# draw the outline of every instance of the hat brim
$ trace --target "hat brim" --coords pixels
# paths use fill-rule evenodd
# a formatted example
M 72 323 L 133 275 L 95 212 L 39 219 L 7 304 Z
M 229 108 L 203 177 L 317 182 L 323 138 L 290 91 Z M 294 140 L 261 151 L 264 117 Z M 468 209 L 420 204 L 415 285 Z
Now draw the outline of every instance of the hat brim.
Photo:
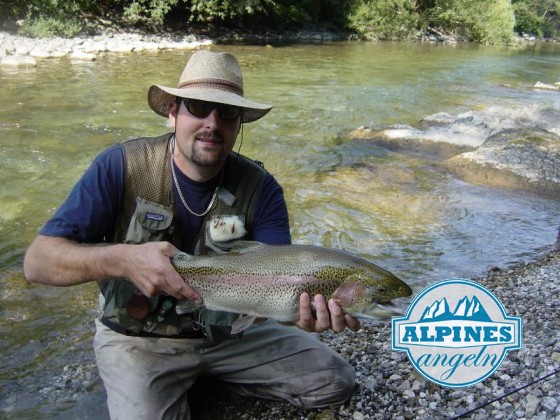
M 158 85 L 152 85 L 148 91 L 148 103 L 152 110 L 161 116 L 168 117 L 169 104 L 174 101 L 176 97 L 186 98 L 219 103 L 242 107 L 242 122 L 247 123 L 255 121 L 261 118 L 269 112 L 273 106 L 252 101 L 229 91 L 206 87 L 204 88 L 192 87 L 180 89 L 167 87 Z

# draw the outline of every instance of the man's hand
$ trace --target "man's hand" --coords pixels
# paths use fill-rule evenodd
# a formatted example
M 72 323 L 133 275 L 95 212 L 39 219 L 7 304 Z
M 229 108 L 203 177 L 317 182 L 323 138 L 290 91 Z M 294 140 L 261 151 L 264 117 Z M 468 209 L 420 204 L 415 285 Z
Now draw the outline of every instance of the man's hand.
M 202 300 L 200 296 L 195 290 L 190 287 L 172 265 L 170 259 L 179 250 L 169 242 L 149 242 L 143 244 L 131 246 L 127 248 L 125 261 L 125 268 L 126 275 L 138 288 L 145 296 L 151 296 L 159 294 L 166 294 L 174 297 L 180 300 L 186 298 L 200 304 Z
M 315 309 L 315 317 L 313 314 L 310 296 L 306 293 L 303 293 L 300 298 L 300 318 L 295 324 L 300 328 L 309 332 L 323 332 L 330 329 L 336 332 L 341 332 L 347 327 L 356 332 L 360 327 L 360 323 L 358 319 L 349 315 L 345 315 L 339 305 L 331 299 L 327 303 L 322 295 L 319 294 L 314 297 L 313 301 Z

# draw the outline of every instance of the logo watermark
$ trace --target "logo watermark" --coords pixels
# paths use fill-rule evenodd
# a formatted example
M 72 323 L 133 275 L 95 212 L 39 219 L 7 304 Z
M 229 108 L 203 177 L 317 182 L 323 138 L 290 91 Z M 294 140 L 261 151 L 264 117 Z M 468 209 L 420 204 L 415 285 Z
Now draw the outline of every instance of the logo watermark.
M 487 289 L 475 282 L 463 279 L 452 279 L 437 283 L 423 290 L 411 304 L 405 317 L 392 318 L 392 349 L 398 351 L 406 351 L 411 362 L 418 371 L 429 380 L 443 386 L 452 387 L 461 387 L 475 384 L 489 377 L 499 366 L 509 350 L 521 349 L 521 317 L 507 316 L 505 309 L 499 300 Z

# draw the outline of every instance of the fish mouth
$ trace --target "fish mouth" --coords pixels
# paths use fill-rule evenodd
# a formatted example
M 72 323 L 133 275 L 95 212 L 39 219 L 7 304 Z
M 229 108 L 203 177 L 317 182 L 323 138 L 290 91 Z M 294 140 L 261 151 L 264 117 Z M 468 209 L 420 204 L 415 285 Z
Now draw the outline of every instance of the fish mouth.
M 392 317 L 405 315 L 403 309 L 391 301 L 386 302 L 377 302 L 370 305 L 360 310 L 349 314 L 355 317 L 362 321 L 385 321 L 390 320 Z
M 389 316 L 387 317 L 398 316 L 403 316 L 404 314 L 403 308 L 396 304 L 392 301 L 387 301 L 389 302 L 378 302 L 376 310 L 385 313 Z

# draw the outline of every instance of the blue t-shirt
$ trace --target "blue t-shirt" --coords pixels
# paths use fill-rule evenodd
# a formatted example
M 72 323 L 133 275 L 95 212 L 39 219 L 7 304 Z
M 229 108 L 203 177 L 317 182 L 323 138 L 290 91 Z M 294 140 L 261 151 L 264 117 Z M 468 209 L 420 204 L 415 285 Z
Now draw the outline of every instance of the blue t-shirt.
M 63 237 L 81 243 L 91 243 L 112 242 L 123 196 L 124 160 L 121 145 L 114 145 L 99 154 L 73 188 L 66 200 L 40 231 L 41 235 Z M 287 244 L 291 242 L 287 208 L 282 189 L 271 175 L 267 173 L 255 210 L 252 231 L 248 233 L 248 239 L 271 244 Z M 215 189 L 219 181 L 219 177 L 200 184 L 190 179 L 175 167 L 179 185 L 191 209 L 197 213 L 203 213 L 209 204 Z M 202 228 L 203 217 L 194 216 L 186 210 L 174 185 L 175 209 L 182 231 L 183 242 L 181 249 L 187 252 L 191 251 L 197 235 Z

